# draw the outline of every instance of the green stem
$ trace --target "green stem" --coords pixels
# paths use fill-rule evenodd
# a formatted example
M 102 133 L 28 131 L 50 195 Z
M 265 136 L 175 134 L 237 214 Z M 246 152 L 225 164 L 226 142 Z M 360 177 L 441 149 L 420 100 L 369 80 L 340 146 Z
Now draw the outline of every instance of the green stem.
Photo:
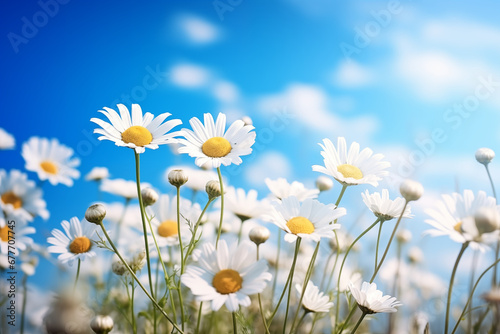
M 375 261 L 374 272 L 377 269 L 378 261 L 379 246 L 381 235 L 383 223 L 383 220 L 379 226 L 379 229 L 377 238 L 375 254 Z
M 339 315 L 340 305 L 340 291 L 339 286 L 340 288 L 340 282 L 343 269 L 345 263 L 348 255 L 351 250 L 356 243 L 368 232 L 380 222 L 384 221 L 378 217 L 375 222 L 362 232 L 351 244 L 347 250 L 345 254 L 342 262 L 340 268 L 337 281 L 337 292 L 336 303 L 335 328 L 337 327 Z
M 76 291 L 77 283 L 79 278 L 80 272 L 81 263 L 81 259 L 79 257 L 78 262 L 76 276 L 74 285 L 73 290 L 74 293 Z
M 371 284 L 374 280 L 384 261 L 387 255 L 399 225 L 402 219 L 404 213 L 408 204 L 408 201 L 405 201 L 405 204 L 401 213 L 394 228 L 390 238 L 383 255 L 374 273 L 371 278 L 370 282 Z
M 202 312 L 203 302 L 200 302 L 198 314 L 196 329 L 195 334 L 199 333 L 200 323 L 201 325 Z
M 286 332 L 286 327 L 289 310 L 291 296 L 291 292 L 293 283 L 293 279 L 296 262 L 298 255 L 301 239 L 302 238 L 297 238 L 295 251 L 292 266 L 289 277 L 290 278 L 289 282 L 288 295 L 286 307 L 285 317 L 283 327 L 283 334 L 287 333 Z M 283 290 L 286 290 L 286 286 L 285 289 Z
M 277 283 L 277 279 L 279 271 L 279 262 L 280 256 L 281 242 L 281 238 L 282 230 L 278 228 L 277 252 L 275 262 L 276 271 L 273 280 L 271 295 L 271 305 L 272 305 L 274 297 L 276 287 Z
M 394 279 L 392 292 L 392 296 L 399 296 L 400 294 L 399 282 L 401 266 L 402 250 L 402 244 L 398 239 L 397 244 L 397 262 L 396 271 Z M 390 312 L 389 317 L 389 328 L 388 333 L 392 333 L 394 325 L 395 318 L 395 314 Z
M 306 310 L 304 310 L 304 312 L 302 316 L 300 318 L 297 324 L 295 331 L 298 332 L 298 330 L 300 327 L 300 326 L 305 318 L 309 312 Z M 291 333 L 294 333 L 292 330 Z
M 469 297 L 465 305 L 461 314 L 458 318 L 456 325 L 455 325 L 451 334 L 454 334 L 458 328 L 459 325 L 464 316 L 465 313 L 468 308 L 468 306 L 471 301 L 473 297 L 473 295 L 480 281 L 487 272 L 491 269 L 497 266 L 500 261 L 500 259 L 497 259 L 493 264 L 486 268 L 478 278 L 473 288 L 470 293 Z
M 153 304 L 171 324 L 178 331 L 182 334 L 183 332 L 170 318 L 168 315 L 152 296 L 148 292 L 147 290 L 142 284 L 138 278 L 119 252 L 111 239 L 108 234 L 104 226 L 101 221 L 100 226 L 105 236 L 113 250 L 117 255 L 136 282 L 141 288 L 146 295 L 152 302 Z
M 346 326 L 350 319 L 354 314 L 356 310 L 357 306 L 357 304 L 355 304 L 351 309 L 347 317 L 344 321 L 341 327 L 338 332 L 338 333 L 342 333 L 345 326 Z
M 472 258 L 470 277 L 469 287 L 469 291 L 471 292 L 473 288 L 475 271 L 476 271 L 477 267 L 477 257 L 478 253 L 477 250 L 474 250 L 473 255 L 473 260 Z M 473 318 L 472 320 L 473 310 L 473 300 L 471 300 L 469 308 L 468 317 L 468 333 L 472 333 L 472 324 Z
M 177 202 L 176 200 L 177 208 L 177 220 L 178 236 L 180 251 L 181 261 L 181 276 L 184 272 L 184 253 L 182 241 L 180 221 L 180 188 L 178 185 L 177 190 Z M 177 285 L 181 315 L 181 325 L 183 331 L 184 329 L 184 320 L 185 318 L 183 301 L 182 294 L 182 290 L 180 277 L 179 275 L 178 285 Z
M 491 184 L 493 194 L 495 198 L 496 200 L 497 198 L 494 183 L 491 176 L 488 165 L 487 163 L 485 166 L 490 184 Z M 497 284 L 497 265 L 495 265 L 492 278 L 492 288 L 496 286 Z M 495 253 L 495 259 L 498 259 L 500 254 L 500 238 L 497 242 Z
M 323 291 L 328 292 L 329 289 L 333 278 L 334 271 L 338 262 L 338 259 L 341 251 L 338 236 L 335 230 L 334 232 L 337 246 L 337 247 L 334 263 L 332 269 L 330 270 L 330 274 L 328 279 L 326 287 Z M 317 318 L 315 316 L 313 321 Z
M 24 276 L 22 282 L 23 293 L 22 306 L 22 310 L 20 324 L 20 334 L 23 334 L 24 332 L 24 327 L 26 310 L 27 294 L 28 294 L 27 287 L 27 283 L 28 275 L 24 274 Z
M 337 208 L 347 188 L 347 185 L 343 185 L 342 189 L 337 200 L 335 204 L 335 205 Z
M 355 326 L 351 332 L 351 334 L 354 334 L 360 325 L 367 313 L 365 312 L 363 312 Z
M 234 312 L 232 312 L 232 317 L 233 329 L 233 333 L 236 334 L 237 334 L 237 328 L 236 313 Z
M 450 280 L 448 291 L 446 310 L 445 323 L 445 329 L 444 334 L 448 333 L 449 322 L 449 318 L 451 299 L 452 290 L 455 276 L 458 266 L 459 263 L 462 256 L 469 244 L 468 240 L 462 246 L 455 262 Z
M 265 329 L 267 334 L 269 334 L 269 330 L 266 321 L 265 316 L 263 310 L 261 299 L 261 295 L 262 294 L 258 293 L 258 297 L 259 307 L 260 312 L 263 323 Z M 256 260 L 259 261 L 259 244 L 257 244 L 256 247 Z
M 297 258 L 300 246 L 301 240 L 301 238 L 297 238 L 294 255 L 294 256 L 291 268 L 286 282 L 281 295 L 277 304 L 273 312 L 268 321 L 269 327 L 274 317 L 277 312 L 280 305 L 286 292 L 288 284 L 292 284 L 293 273 L 294 271 Z
M 205 213 L 209 206 L 213 200 L 214 199 L 209 199 L 207 203 L 203 209 L 193 229 L 193 233 L 191 237 L 191 239 L 188 245 L 188 249 L 185 256 L 183 260 L 183 264 L 185 267 L 187 260 L 187 259 L 191 254 L 195 247 L 194 243 L 196 236 L 198 228 Z
M 217 249 L 218 247 L 218 243 L 220 238 L 222 227 L 223 222 L 224 204 L 224 196 L 223 183 L 220 167 L 217 167 L 217 170 L 219 179 L 221 194 L 221 201 L 220 220 L 219 225 L 217 233 L 216 246 L 215 248 Z
M 132 288 L 131 298 L 130 303 L 131 301 L 131 315 L 132 319 L 133 333 L 136 334 L 137 332 L 137 326 L 135 318 L 134 305 L 135 291 L 135 287 L 132 283 L 130 284 Z
M 496 200 L 497 198 L 497 197 L 495 189 L 494 183 L 491 176 L 487 163 L 485 166 L 487 173 L 492 189 L 493 194 L 495 198 Z

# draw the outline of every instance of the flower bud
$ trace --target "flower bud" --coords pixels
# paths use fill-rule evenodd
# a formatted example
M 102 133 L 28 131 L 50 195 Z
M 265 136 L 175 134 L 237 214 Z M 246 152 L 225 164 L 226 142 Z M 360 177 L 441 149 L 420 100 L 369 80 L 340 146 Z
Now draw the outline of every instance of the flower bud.
M 498 229 L 499 229 L 500 225 L 500 216 L 497 209 L 492 207 L 483 207 L 478 209 L 474 217 L 476 226 L 478 230 L 479 234 L 489 233 L 493 232 Z
M 250 230 L 249 235 L 250 240 L 256 244 L 257 246 L 265 242 L 269 239 L 270 235 L 270 230 L 263 226 L 256 226 Z
M 174 169 L 168 173 L 168 179 L 170 183 L 171 184 L 176 187 L 180 187 L 185 184 L 188 180 L 188 176 L 187 175 L 183 170 L 179 169 Z
M 408 253 L 408 258 L 410 262 L 410 263 L 414 263 L 414 264 L 422 262 L 422 261 L 424 257 L 423 253 L 421 249 L 417 247 L 411 247 Z
M 152 205 L 158 200 L 159 196 L 157 192 L 151 188 L 145 188 L 141 190 L 141 194 L 143 202 L 145 207 Z
M 86 210 L 85 214 L 85 218 L 88 222 L 93 223 L 97 225 L 101 224 L 106 215 L 106 211 L 104 205 L 100 204 L 93 204 Z
M 480 163 L 486 166 L 486 165 L 490 163 L 495 156 L 495 152 L 492 150 L 488 148 L 481 148 L 476 151 L 475 156 L 476 160 Z
M 112 263 L 112 268 L 111 268 L 113 273 L 119 276 L 123 276 L 127 271 L 127 269 L 126 267 L 120 259 L 116 256 L 115 256 Z
M 114 327 L 114 323 L 113 319 L 109 316 L 105 315 L 96 315 L 92 320 L 90 325 L 93 331 L 97 334 L 106 334 L 110 332 L 113 328 Z
M 218 197 L 221 196 L 220 182 L 217 180 L 210 180 L 212 181 L 208 181 L 206 185 L 206 191 L 209 197 L 209 199 L 213 199 Z
M 500 287 L 494 287 L 488 292 L 482 295 L 481 298 L 491 304 L 495 305 L 500 306 Z
M 320 191 L 321 192 L 326 191 L 332 188 L 333 186 L 333 180 L 326 176 L 319 176 L 316 180 L 316 186 Z
M 396 235 L 398 241 L 403 244 L 406 243 L 410 242 L 412 237 L 412 233 L 409 230 L 403 229 L 399 231 L 398 230 L 397 237 Z
M 418 182 L 412 180 L 406 179 L 408 180 L 403 181 L 401 185 L 400 186 L 400 192 L 403 197 L 409 202 L 410 201 L 415 201 L 419 199 L 422 195 L 424 191 L 423 186 Z

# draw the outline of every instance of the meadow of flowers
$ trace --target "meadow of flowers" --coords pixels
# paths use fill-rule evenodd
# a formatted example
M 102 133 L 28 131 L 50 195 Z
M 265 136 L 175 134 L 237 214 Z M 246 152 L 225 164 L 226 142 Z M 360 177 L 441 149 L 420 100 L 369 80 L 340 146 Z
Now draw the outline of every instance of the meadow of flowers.
M 424 194 L 423 186 L 412 179 L 401 182 L 399 195 L 379 188 L 379 182 L 388 175 L 389 161 L 382 155 L 342 138 L 325 138 L 318 146 L 318 157 L 324 164 L 311 166 L 311 175 L 316 178 L 316 188 L 309 189 L 301 182 L 282 178 L 265 180 L 269 194 L 258 194 L 256 190 L 232 187 L 223 175 L 227 166 L 244 164 L 256 140 L 256 132 L 249 117 L 227 124 L 225 114 L 205 114 L 203 121 L 193 117 L 186 127 L 172 115 L 144 113 L 138 103 L 127 106 L 119 104 L 116 109 L 105 107 L 92 119 L 98 139 L 113 142 L 118 150 L 130 150 L 130 159 L 121 163 L 135 180 L 110 179 L 107 166 L 96 166 L 85 174 L 85 179 L 98 184 L 99 192 L 114 194 L 122 199 L 122 203 L 104 203 L 96 196 L 87 210 L 67 217 L 44 243 L 35 243 L 32 238 L 37 232 L 37 224 L 50 218 L 43 195 L 58 183 L 70 187 L 80 175 L 80 162 L 72 150 L 56 139 L 33 137 L 23 144 L 20 152 L 25 161 L 25 171 L 0 169 L 0 218 L 2 290 L 1 333 L 364 333 L 497 333 L 500 329 L 500 279 L 498 275 L 500 214 L 494 186 L 488 166 L 495 156 L 492 150 L 483 147 L 476 152 L 476 160 L 485 166 L 485 176 L 490 178 L 492 197 L 486 191 L 443 194 L 441 200 L 425 210 L 426 235 L 451 239 L 457 243 L 457 256 L 446 280 L 425 269 L 422 249 L 405 247 L 414 236 L 400 225 L 414 217 L 410 206 Z M 172 190 L 171 195 L 158 193 L 156 185 L 141 182 L 141 156 L 155 149 L 167 148 L 194 158 L 192 166 L 180 168 L 158 161 L 159 168 L 167 168 L 166 177 Z M 61 271 L 68 271 L 70 279 L 48 298 L 40 298 L 27 287 L 37 282 L 37 264 L 40 256 L 53 261 L 52 276 Z M 467 265 L 460 261 L 465 252 L 474 252 L 474 256 L 493 253 L 491 264 L 480 270 L 471 264 L 468 290 L 454 291 L 458 267 Z M 359 222 L 357 213 L 342 206 L 346 192 L 359 193 L 353 207 L 371 210 L 373 223 L 361 227 L 362 233 L 352 234 L 353 228 Z M 18 270 L 15 327 L 9 315 L 11 285 L 7 279 L 14 268 Z M 15 139 L 0 128 L 0 149 L 12 149 Z M 335 203 L 326 203 L 321 199 L 324 192 L 336 192 Z M 371 189 L 360 193 L 356 185 L 369 185 Z M 29 179 L 27 171 L 36 173 L 36 180 Z M 368 234 L 376 243 L 366 242 Z

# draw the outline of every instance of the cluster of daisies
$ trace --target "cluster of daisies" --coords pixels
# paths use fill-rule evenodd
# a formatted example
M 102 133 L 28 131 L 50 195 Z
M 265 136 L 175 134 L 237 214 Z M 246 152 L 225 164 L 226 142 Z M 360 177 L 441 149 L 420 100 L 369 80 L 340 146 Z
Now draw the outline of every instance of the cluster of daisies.
M 34 275 L 34 254 L 55 253 L 66 282 L 50 304 L 32 306 L 42 310 L 28 320 L 35 331 L 42 327 L 49 333 L 123 333 L 213 333 L 226 332 L 293 333 L 402 332 L 423 333 L 439 312 L 445 315 L 434 325 L 448 333 L 463 328 L 497 329 L 500 295 L 496 273 L 500 247 L 499 235 L 500 215 L 496 199 L 481 191 L 475 194 L 470 190 L 443 196 L 442 200 L 426 210 L 428 224 L 433 228 L 425 233 L 434 236 L 446 235 L 462 245 L 448 283 L 424 268 L 422 249 L 415 247 L 407 249 L 413 235 L 403 227 L 405 220 L 412 218 L 410 203 L 423 195 L 423 185 L 410 179 L 400 182 L 400 197 L 391 197 L 389 190 L 360 192 L 356 210 L 372 212 L 372 222 L 347 220 L 347 209 L 341 204 L 346 192 L 359 185 L 377 186 L 389 173 L 390 163 L 380 154 L 339 137 L 335 143 L 326 138 L 320 143 L 323 165 L 312 165 L 312 171 L 317 172 L 316 187 L 308 188 L 302 183 L 281 178 L 264 180 L 270 195 L 261 198 L 257 191 L 233 187 L 224 175 L 224 166 L 241 164 L 244 156 L 251 154 L 256 134 L 249 118 L 227 124 L 225 115 L 204 114 L 203 122 L 196 118 L 189 120 L 190 128 L 176 129 L 183 123 L 167 113 L 156 116 L 142 111 L 139 105 L 133 104 L 131 110 L 119 103 L 117 111 L 109 107 L 99 111 L 108 119 L 92 118 L 99 140 L 110 140 L 118 146 L 132 149 L 135 165 L 130 167 L 130 175 L 136 175 L 136 180 L 111 179 L 107 167 L 94 167 L 84 178 L 97 183 L 100 197 L 103 192 L 121 198 L 121 202 L 105 203 L 93 198 L 88 209 L 53 229 L 46 246 L 38 245 L 29 236 L 36 232 L 33 222 L 38 217 L 45 220 L 49 218 L 41 187 L 46 183 L 70 186 L 81 175 L 77 169 L 80 163 L 71 149 L 52 139 L 34 137 L 23 144 L 22 155 L 26 162 L 26 170 L 37 173 L 39 182 L 30 181 L 27 174 L 17 170 L 0 170 L 0 204 L 1 268 L 7 269 L 9 232 L 15 232 L 18 258 L 22 259 L 25 275 Z M 154 185 L 140 181 L 140 159 L 147 149 L 157 149 L 166 144 L 177 153 L 192 156 L 196 166 L 165 166 L 165 180 L 172 191 L 168 194 L 161 194 Z M 468 247 L 481 253 L 496 249 L 494 260 L 482 274 L 471 275 L 471 288 L 465 303 L 451 296 L 459 261 Z M 491 291 L 484 295 L 487 306 L 473 308 L 475 288 L 487 273 L 492 275 Z M 479 149 L 475 158 L 487 168 L 495 154 L 488 149 Z M 0 128 L 0 149 L 11 149 L 15 144 L 15 139 Z M 340 187 L 334 204 L 320 201 L 334 186 L 335 181 Z M 447 299 L 444 309 L 427 313 L 430 301 Z M 452 303 L 461 303 L 456 315 L 450 315 Z M 391 313 L 388 318 L 378 317 L 377 313 Z M 29 310 L 30 305 L 24 303 L 22 311 Z M 403 312 L 396 313 L 404 303 Z

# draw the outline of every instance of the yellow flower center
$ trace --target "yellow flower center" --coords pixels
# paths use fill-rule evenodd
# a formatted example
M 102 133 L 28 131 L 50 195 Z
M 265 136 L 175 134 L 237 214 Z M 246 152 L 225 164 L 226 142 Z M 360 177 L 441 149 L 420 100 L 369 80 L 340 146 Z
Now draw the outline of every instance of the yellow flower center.
M 348 164 L 338 165 L 337 170 L 346 178 L 353 178 L 358 180 L 363 178 L 363 174 L 359 168 L 355 166 Z
M 158 226 L 158 234 L 163 237 L 169 237 L 178 235 L 178 229 L 177 222 L 171 220 L 167 220 L 163 222 Z
M 70 244 L 69 248 L 70 252 L 75 254 L 79 254 L 87 252 L 91 249 L 91 242 L 87 237 L 83 236 L 82 237 L 78 237 L 73 240 Z
M 4 204 L 11 204 L 16 209 L 21 208 L 23 204 L 22 199 L 15 194 L 11 191 L 9 191 L 1 195 L 1 199 Z
M 231 145 L 228 140 L 222 137 L 214 137 L 207 140 L 202 146 L 202 152 L 209 157 L 217 158 L 226 156 L 232 149 Z
M 461 222 L 457 222 L 454 226 L 454 230 L 460 233 L 462 233 L 461 226 L 462 226 L 462 222 L 460 221 Z
M 230 269 L 225 269 L 220 271 L 215 275 L 213 279 L 212 284 L 217 291 L 222 294 L 228 294 L 236 292 L 242 288 L 242 284 L 243 280 L 238 272 L 234 270 Z
M 286 225 L 290 229 L 291 233 L 296 234 L 302 233 L 303 234 L 309 234 L 313 233 L 315 229 L 314 226 L 310 220 L 304 217 L 299 216 L 293 218 L 288 221 Z
M 40 167 L 46 172 L 50 174 L 57 174 L 58 170 L 58 168 L 53 162 L 49 161 L 44 161 L 40 163 Z
M 143 146 L 147 145 L 153 141 L 153 137 L 150 131 L 146 128 L 142 126 L 132 126 L 125 130 L 122 134 L 122 140 L 126 143 L 132 143 L 138 146 Z
M 1 241 L 6 242 L 8 242 L 9 231 L 11 230 L 8 225 L 3 226 L 5 227 L 0 227 L 0 237 Z

